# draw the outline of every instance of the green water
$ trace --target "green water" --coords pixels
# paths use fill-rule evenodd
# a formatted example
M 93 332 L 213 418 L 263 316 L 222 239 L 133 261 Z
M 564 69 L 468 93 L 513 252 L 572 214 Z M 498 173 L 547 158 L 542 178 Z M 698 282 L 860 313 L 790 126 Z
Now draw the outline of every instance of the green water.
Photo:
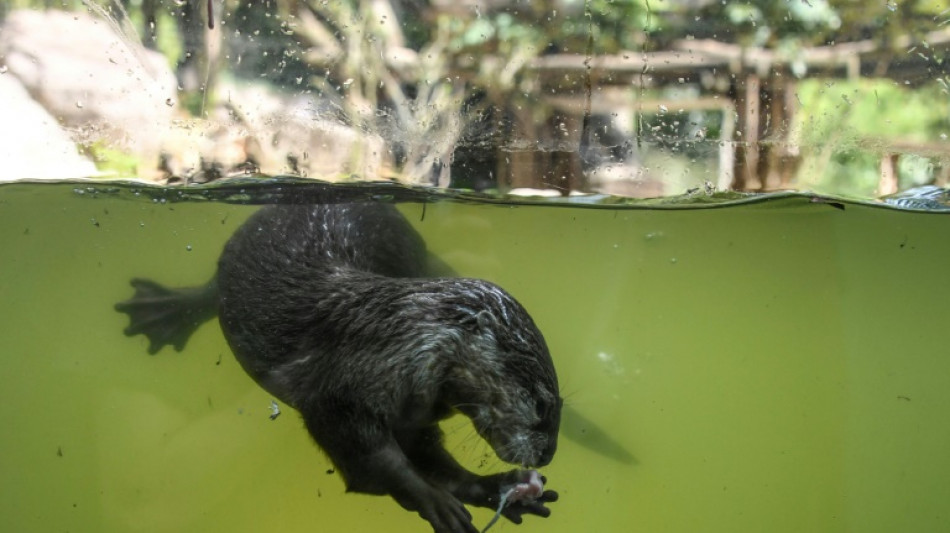
M 775 532 L 950 531 L 950 356 L 947 347 L 950 250 L 950 216 L 853 205 L 843 210 L 794 197 L 714 209 L 646 209 L 525 206 L 448 201 L 401 204 L 435 251 L 462 275 L 487 278 L 507 288 L 529 309 L 548 340 L 568 403 L 558 456 L 543 472 L 562 496 L 549 520 L 529 517 L 521 527 L 502 522 L 494 531 Z M 111 307 L 132 294 L 128 278 L 143 275 L 170 285 L 198 284 L 209 278 L 224 240 L 256 207 L 211 201 L 160 201 L 122 188 L 96 193 L 69 185 L 0 185 L 0 505 L 0 532 L 196 532 L 427 531 L 427 525 L 386 498 L 348 495 L 289 407 L 275 422 L 268 419 L 271 398 L 246 377 L 231 356 L 215 322 L 202 326 L 183 353 L 166 350 L 150 358 L 144 339 L 123 337 L 126 318 Z M 447 422 L 452 451 L 478 472 L 501 468 L 463 420 Z M 489 521 L 490 511 L 475 512 L 478 527 Z

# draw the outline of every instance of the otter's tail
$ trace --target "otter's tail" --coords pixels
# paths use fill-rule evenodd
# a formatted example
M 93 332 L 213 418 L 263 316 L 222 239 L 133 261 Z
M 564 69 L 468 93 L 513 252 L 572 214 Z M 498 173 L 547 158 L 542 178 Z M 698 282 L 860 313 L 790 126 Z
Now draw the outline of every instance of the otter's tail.
M 182 350 L 191 334 L 202 324 L 217 315 L 218 309 L 218 293 L 216 278 L 204 286 L 170 289 L 149 280 L 132 278 L 131 283 L 136 292 L 131 299 L 117 303 L 115 309 L 130 316 L 130 325 L 123 331 L 128 337 L 143 333 L 150 342 L 148 352 L 153 355 L 166 345 L 172 345 L 177 352 Z

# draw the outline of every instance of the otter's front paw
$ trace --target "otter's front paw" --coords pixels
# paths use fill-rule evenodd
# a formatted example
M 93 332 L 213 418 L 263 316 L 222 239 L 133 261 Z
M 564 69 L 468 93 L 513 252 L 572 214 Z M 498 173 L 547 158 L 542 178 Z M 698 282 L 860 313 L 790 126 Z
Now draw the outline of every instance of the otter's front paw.
M 522 522 L 522 515 L 529 514 L 545 517 L 550 516 L 550 511 L 545 504 L 556 501 L 558 497 L 557 492 L 550 490 L 544 491 L 544 484 L 547 480 L 535 470 L 513 471 L 507 474 L 514 477 L 508 484 L 501 487 L 501 497 L 506 497 L 506 502 L 502 510 L 502 515 L 518 525 Z
M 471 515 L 461 502 L 448 492 L 434 489 L 428 496 L 418 503 L 418 514 L 432 525 L 434 533 L 478 533 L 471 521 Z

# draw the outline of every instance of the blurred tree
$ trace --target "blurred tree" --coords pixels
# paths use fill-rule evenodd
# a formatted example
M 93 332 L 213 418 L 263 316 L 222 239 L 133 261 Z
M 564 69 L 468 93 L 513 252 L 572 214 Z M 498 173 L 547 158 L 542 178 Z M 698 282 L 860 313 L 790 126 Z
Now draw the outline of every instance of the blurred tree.
M 900 35 L 920 36 L 947 23 L 948 2 L 941 0 L 884 0 L 877 2 L 856 2 L 851 0 L 728 0 L 720 2 L 708 2 L 693 13 L 694 17 L 678 17 L 679 24 L 666 26 L 673 33 L 664 37 L 690 35 L 700 38 L 712 38 L 727 42 L 777 49 L 821 45 L 875 38 L 883 43 L 892 42 Z
M 794 62 L 805 47 L 872 38 L 892 50 L 894 61 L 913 57 L 932 67 L 925 83 L 950 83 L 944 72 L 944 57 L 921 41 L 926 33 L 947 25 L 949 0 L 883 0 L 866 4 L 849 0 L 537 0 L 218 0 L 216 9 L 229 56 L 227 67 L 235 75 L 264 80 L 289 91 L 316 89 L 331 103 L 336 118 L 364 131 L 382 135 L 393 148 L 398 171 L 417 181 L 445 184 L 450 164 L 463 176 L 488 175 L 527 148 L 546 153 L 583 151 L 581 146 L 564 144 L 563 129 L 578 131 L 582 125 L 544 104 L 543 94 L 584 95 L 590 80 L 575 72 L 544 79 L 528 68 L 537 57 L 553 54 L 603 55 L 662 50 L 674 41 L 689 37 L 770 49 L 792 63 L 792 75 L 803 76 L 805 66 Z M 141 25 L 141 37 L 147 46 L 162 48 L 162 39 L 174 34 L 179 79 L 193 113 L 202 109 L 217 73 L 203 15 L 207 0 L 99 0 L 102 6 L 119 6 Z M 49 7 L 49 0 L 9 0 L 0 9 Z M 66 0 L 55 5 L 78 8 L 94 0 Z M 911 35 L 921 46 L 898 48 Z M 547 123 L 547 133 L 525 129 Z M 879 68 L 886 71 L 891 60 L 882 58 Z M 561 162 L 548 164 L 560 173 Z

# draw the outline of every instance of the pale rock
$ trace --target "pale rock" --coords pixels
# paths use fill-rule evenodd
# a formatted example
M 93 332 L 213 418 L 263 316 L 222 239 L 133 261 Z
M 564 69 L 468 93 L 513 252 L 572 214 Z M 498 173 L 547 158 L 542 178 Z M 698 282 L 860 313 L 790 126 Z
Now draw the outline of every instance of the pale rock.
M 16 78 L 6 74 L 0 74 L 0 124 L 0 161 L 2 165 L 1 181 L 25 179 L 70 179 L 94 177 L 98 173 L 95 165 L 89 160 L 79 155 L 75 144 L 55 119 L 45 109 L 32 99 Z
M 74 133 L 76 141 L 85 144 L 100 142 L 112 148 L 134 154 L 147 166 L 154 166 L 164 134 L 171 123 L 177 99 L 175 76 L 163 56 L 140 45 L 135 35 L 124 34 L 116 22 L 81 12 L 17 10 L 9 13 L 0 30 L 0 59 L 7 70 L 5 76 L 16 77 L 36 100 Z

